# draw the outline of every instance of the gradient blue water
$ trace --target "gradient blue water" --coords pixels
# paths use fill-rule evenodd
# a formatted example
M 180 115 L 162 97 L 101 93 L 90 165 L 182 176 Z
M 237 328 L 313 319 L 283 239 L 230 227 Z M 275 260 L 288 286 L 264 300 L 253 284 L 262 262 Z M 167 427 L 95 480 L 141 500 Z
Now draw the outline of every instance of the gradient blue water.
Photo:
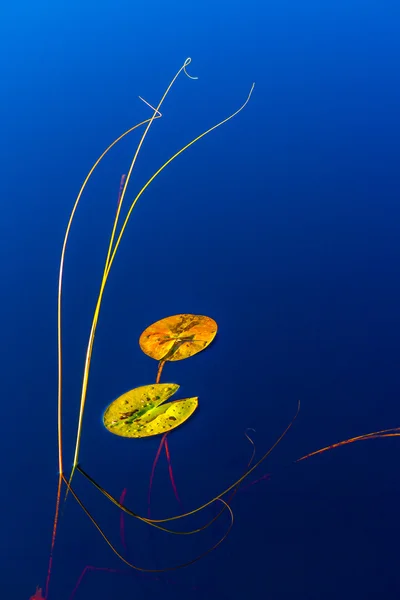
M 57 479 L 56 414 L 56 299 L 58 263 L 64 229 L 77 191 L 93 161 L 118 134 L 150 114 L 138 95 L 154 104 L 187 56 L 194 58 L 189 70 L 199 81 L 181 77 L 163 106 L 163 118 L 153 126 L 138 161 L 130 197 L 169 156 L 196 135 L 240 107 L 253 81 L 257 82 L 251 102 L 239 116 L 181 156 L 148 190 L 136 208 L 109 282 L 95 346 L 81 454 L 82 465 L 117 497 L 125 486 L 130 507 L 145 513 L 148 479 L 158 440 L 130 441 L 112 437 L 101 427 L 102 410 L 119 392 L 154 380 L 156 365 L 139 351 L 137 339 L 144 327 L 163 316 L 183 312 L 208 314 L 219 322 L 218 339 L 209 350 L 188 361 L 167 366 L 164 377 L 181 384 L 181 397 L 199 395 L 199 413 L 169 438 L 178 490 L 187 509 L 217 493 L 242 472 L 251 451 L 243 431 L 253 426 L 258 455 L 271 445 L 293 416 L 300 398 L 302 411 L 294 427 L 258 474 L 271 473 L 273 477 L 241 493 L 234 502 L 235 525 L 224 545 L 198 564 L 155 581 L 131 574 L 90 573 L 75 600 L 122 598 L 259 598 L 308 600 L 397 598 L 400 591 L 398 546 L 400 483 L 397 469 L 400 443 L 396 438 L 353 445 L 294 466 L 292 461 L 306 452 L 347 437 L 399 424 L 400 243 L 399 226 L 400 43 L 398 2 L 351 1 L 211 2 L 43 2 L 15 2 L 1 7 L 1 252 L 2 411 L 1 576 L 3 597 L 25 600 L 45 581 Z M 138 138 L 134 134 L 111 154 L 90 184 L 72 231 L 65 276 L 65 435 L 67 467 L 71 463 L 84 353 L 121 174 L 125 172 Z M 71 498 L 59 527 L 50 600 L 67 600 L 84 565 L 123 568 Z M 126 524 L 130 559 L 144 566 L 175 564 L 199 554 L 224 533 L 227 519 L 198 537 L 182 538 L 149 531 L 138 523 Z M 75 481 L 79 493 L 118 546 L 119 514 L 78 476 Z M 177 510 L 164 460 L 156 472 L 153 515 L 174 514 Z

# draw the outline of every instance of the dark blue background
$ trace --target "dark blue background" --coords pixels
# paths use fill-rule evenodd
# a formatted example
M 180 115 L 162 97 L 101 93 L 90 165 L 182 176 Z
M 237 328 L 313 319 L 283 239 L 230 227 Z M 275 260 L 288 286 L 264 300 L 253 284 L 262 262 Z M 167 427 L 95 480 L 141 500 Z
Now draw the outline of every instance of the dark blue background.
M 257 82 L 251 102 L 239 116 L 179 157 L 152 185 L 136 207 L 107 287 L 94 352 L 81 454 L 81 464 L 116 496 L 127 487 L 127 505 L 145 514 L 149 474 L 159 439 L 123 440 L 106 433 L 100 420 L 106 404 L 125 390 L 154 381 L 157 364 L 139 351 L 137 338 L 148 324 L 170 314 L 189 312 L 211 315 L 219 324 L 219 336 L 211 348 L 192 359 L 166 366 L 164 379 L 181 383 L 180 397 L 199 395 L 201 407 L 193 418 L 169 437 L 178 490 L 188 510 L 218 493 L 242 472 L 251 451 L 243 430 L 253 426 L 258 455 L 267 450 L 294 415 L 299 398 L 303 406 L 295 426 L 258 474 L 272 473 L 272 477 L 239 494 L 234 503 L 235 525 L 224 545 L 196 565 L 154 581 L 134 574 L 90 573 L 82 584 L 75 600 L 122 598 L 229 598 L 312 599 L 397 598 L 400 591 L 398 537 L 400 488 L 398 465 L 400 442 L 396 438 L 357 444 L 293 465 L 293 460 L 307 452 L 350 436 L 399 425 L 400 241 L 399 231 L 400 43 L 400 3 L 380 0 L 181 1 L 163 2 L 90 1 L 46 2 L 10 2 L 0 8 L 1 70 L 1 377 L 2 417 L 1 538 L 2 596 L 26 600 L 46 575 L 57 479 L 56 408 L 56 302 L 58 265 L 65 226 L 77 192 L 90 166 L 111 140 L 151 112 L 136 96 L 155 104 L 187 55 L 194 58 L 189 71 L 198 81 L 181 76 L 164 105 L 162 119 L 153 125 L 137 164 L 128 199 L 163 162 L 190 139 L 237 109 L 246 97 L 253 80 Z M 66 262 L 64 308 L 65 370 L 64 374 L 66 467 L 71 465 L 84 355 L 121 174 L 125 173 L 139 136 L 133 133 L 107 158 L 89 185 L 73 227 Z M 125 570 L 71 497 L 59 527 L 50 600 L 67 600 L 83 567 L 87 564 Z M 228 522 L 226 518 L 202 535 L 183 539 L 150 531 L 139 523 L 126 524 L 131 560 L 145 566 L 163 566 L 193 557 L 218 539 Z M 118 546 L 119 513 L 77 474 L 74 485 Z M 155 477 L 153 515 L 165 516 L 178 512 L 163 459 Z M 204 522 L 212 510 L 187 526 Z

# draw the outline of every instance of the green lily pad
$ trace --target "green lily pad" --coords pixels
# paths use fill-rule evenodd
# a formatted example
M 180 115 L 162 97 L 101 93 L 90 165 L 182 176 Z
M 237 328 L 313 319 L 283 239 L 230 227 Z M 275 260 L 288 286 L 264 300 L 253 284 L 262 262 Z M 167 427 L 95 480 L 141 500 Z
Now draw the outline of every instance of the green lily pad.
M 165 403 L 179 388 L 177 384 L 159 383 L 135 388 L 123 394 L 109 405 L 104 414 L 103 421 L 105 426 L 110 432 L 123 437 L 139 438 L 162 434 L 171 431 L 188 419 L 198 406 L 198 398 L 194 397 Z

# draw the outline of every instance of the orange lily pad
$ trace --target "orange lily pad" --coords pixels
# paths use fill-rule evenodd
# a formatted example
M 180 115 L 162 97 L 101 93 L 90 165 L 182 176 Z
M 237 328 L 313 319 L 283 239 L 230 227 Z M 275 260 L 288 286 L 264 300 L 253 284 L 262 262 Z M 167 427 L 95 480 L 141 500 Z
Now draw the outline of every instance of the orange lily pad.
M 205 349 L 213 340 L 217 332 L 217 323 L 211 318 L 203 315 L 185 314 L 179 314 L 173 316 L 167 317 L 156 322 L 144 330 L 140 337 L 139 342 L 142 351 L 149 356 L 159 361 L 176 361 L 186 359 Z

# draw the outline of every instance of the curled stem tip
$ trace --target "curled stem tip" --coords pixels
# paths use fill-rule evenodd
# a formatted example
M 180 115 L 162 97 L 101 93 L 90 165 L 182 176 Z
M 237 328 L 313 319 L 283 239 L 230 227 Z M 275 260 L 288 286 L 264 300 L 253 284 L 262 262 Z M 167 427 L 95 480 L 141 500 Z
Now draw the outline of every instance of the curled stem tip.
M 192 76 L 187 72 L 186 67 L 190 64 L 192 59 L 189 56 L 185 61 L 183 65 L 183 70 L 186 76 L 191 79 L 196 80 L 199 78 L 195 76 Z

